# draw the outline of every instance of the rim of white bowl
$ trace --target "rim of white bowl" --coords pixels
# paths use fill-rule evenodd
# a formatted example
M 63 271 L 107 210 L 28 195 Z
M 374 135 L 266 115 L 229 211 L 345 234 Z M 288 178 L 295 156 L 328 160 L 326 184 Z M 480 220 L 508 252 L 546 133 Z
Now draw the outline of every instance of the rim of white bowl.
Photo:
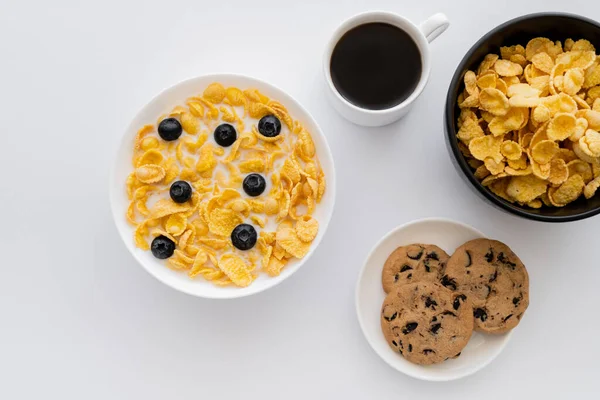
M 312 115 L 299 101 L 282 89 L 277 86 L 258 78 L 243 74 L 235 73 L 209 73 L 185 79 L 163 89 L 142 106 L 134 115 L 121 136 L 115 148 L 109 175 L 109 199 L 114 223 L 125 246 L 132 256 L 143 269 L 160 282 L 173 289 L 192 296 L 209 299 L 222 300 L 246 297 L 263 292 L 280 284 L 296 273 L 301 267 L 305 265 L 319 245 L 326 233 L 335 210 L 336 194 L 336 177 L 334 157 L 326 137 L 320 126 Z M 330 196 L 331 208 L 324 221 L 319 221 L 319 228 L 322 233 L 311 245 L 310 249 L 304 258 L 298 260 L 288 275 L 281 279 L 273 278 L 272 282 L 259 287 L 251 285 L 234 292 L 223 291 L 223 295 L 215 295 L 199 293 L 179 286 L 163 279 L 149 267 L 145 263 L 132 249 L 126 242 L 131 239 L 119 227 L 118 218 L 123 217 L 123 210 L 118 210 L 116 204 L 117 189 L 116 174 L 117 162 L 120 150 L 125 143 L 126 133 L 136 128 L 134 123 L 142 112 L 151 104 L 156 101 L 168 91 L 180 86 L 184 86 L 196 80 L 203 79 L 216 81 L 230 79 L 245 79 L 257 85 L 259 90 L 263 86 L 281 94 L 296 105 L 306 116 L 309 121 L 317 128 L 317 134 L 322 137 L 324 146 L 318 148 L 330 160 L 331 168 L 330 176 L 327 176 L 327 190 Z M 310 133 L 315 136 L 315 131 Z
M 427 381 L 442 382 L 456 380 L 469 376 L 481 370 L 491 363 L 503 350 L 512 336 L 514 329 L 506 333 L 501 345 L 486 361 L 455 376 L 433 376 L 422 374 L 418 374 L 411 371 L 400 370 L 385 359 L 375 347 L 366 333 L 365 324 L 359 310 L 359 290 L 368 261 L 373 255 L 381 244 L 388 238 L 397 232 L 414 225 L 426 222 L 437 222 L 454 224 L 473 231 L 484 237 L 488 236 L 477 229 L 467 224 L 443 217 L 429 217 L 420 219 L 413 220 L 398 226 L 389 231 L 377 241 L 375 245 L 372 247 L 364 261 L 358 276 L 355 288 L 355 308 L 360 327 L 363 335 L 372 350 L 389 366 L 395 370 L 413 378 Z

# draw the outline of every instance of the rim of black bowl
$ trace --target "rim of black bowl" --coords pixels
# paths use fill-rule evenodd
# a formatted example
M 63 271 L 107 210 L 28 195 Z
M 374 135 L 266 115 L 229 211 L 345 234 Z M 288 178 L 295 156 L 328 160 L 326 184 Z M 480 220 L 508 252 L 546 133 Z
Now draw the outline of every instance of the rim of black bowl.
M 591 19 L 575 14 L 556 12 L 543 12 L 524 15 L 507 21 L 499 25 L 482 36 L 467 52 L 458 65 L 451 80 L 446 99 L 445 114 L 446 134 L 454 157 L 462 171 L 476 190 L 495 205 L 508 212 L 529 219 L 545 222 L 567 222 L 580 220 L 594 216 L 600 213 L 600 207 L 581 212 L 568 215 L 543 215 L 527 211 L 497 196 L 479 182 L 458 147 L 458 141 L 456 137 L 456 127 L 455 122 L 451 116 L 456 105 L 453 99 L 453 92 L 459 88 L 462 82 L 462 73 L 471 55 L 488 40 L 491 36 L 513 24 L 527 20 L 542 17 L 556 17 L 569 18 L 593 25 L 600 30 L 600 23 Z

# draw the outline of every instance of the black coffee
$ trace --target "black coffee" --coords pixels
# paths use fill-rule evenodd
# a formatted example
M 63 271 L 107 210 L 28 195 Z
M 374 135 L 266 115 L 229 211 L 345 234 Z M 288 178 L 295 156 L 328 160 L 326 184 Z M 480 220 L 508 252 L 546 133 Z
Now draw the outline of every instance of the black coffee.
M 419 83 L 422 71 L 422 62 L 420 52 L 416 44 L 409 34 L 397 27 L 386 23 L 367 23 L 354 28 L 343 35 L 336 45 L 332 53 L 330 67 L 332 80 L 339 93 L 350 102 L 359 107 L 367 109 L 378 110 L 391 108 L 399 104 L 409 97 Z

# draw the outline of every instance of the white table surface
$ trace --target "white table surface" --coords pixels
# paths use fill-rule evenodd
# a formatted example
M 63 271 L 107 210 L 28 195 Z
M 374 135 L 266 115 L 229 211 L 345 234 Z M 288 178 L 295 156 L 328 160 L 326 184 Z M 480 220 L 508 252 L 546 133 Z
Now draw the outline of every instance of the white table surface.
M 453 168 L 443 142 L 442 109 L 449 80 L 462 55 L 486 31 L 512 17 L 531 12 L 553 10 L 578 12 L 600 21 L 600 6 L 594 1 L 518 0 L 495 6 L 483 1 L 403 1 L 365 0 L 342 3 L 333 1 L 137 1 L 0 1 L 0 121 L 2 143 L 0 205 L 2 210 L 0 300 L 0 399 L 293 399 L 434 398 L 438 399 L 579 398 L 599 397 L 600 318 L 596 316 L 600 292 L 600 216 L 576 223 L 553 225 L 518 219 L 494 209 L 472 193 Z M 310 262 L 289 280 L 265 293 L 234 301 L 209 301 L 178 293 L 155 280 L 134 261 L 116 233 L 108 203 L 108 170 L 121 133 L 139 108 L 162 89 L 188 77 L 218 71 L 244 73 L 270 81 L 298 99 L 314 115 L 329 139 L 338 172 L 337 207 L 326 236 Z M 410 220 L 434 216 L 447 217 L 467 223 L 511 245 L 527 265 L 531 279 L 531 306 L 504 352 L 488 367 L 468 379 L 446 383 L 429 383 L 408 378 L 385 365 L 365 342 L 355 315 L 354 289 L 358 271 L 370 248 L 387 231 Z M 362 129 L 341 119 L 326 102 L 322 89 L 321 56 L 325 40 L 338 23 L 357 12 L 377 8 L 395 11 L 417 22 L 442 10 L 453 24 L 432 46 L 432 71 L 429 84 L 410 115 L 399 123 L 380 129 Z

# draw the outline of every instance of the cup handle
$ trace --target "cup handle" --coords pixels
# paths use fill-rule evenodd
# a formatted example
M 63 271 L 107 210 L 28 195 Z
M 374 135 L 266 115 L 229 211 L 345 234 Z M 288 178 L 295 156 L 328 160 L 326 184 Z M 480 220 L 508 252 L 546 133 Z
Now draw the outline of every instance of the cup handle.
M 422 32 L 430 44 L 432 42 L 449 27 L 450 23 L 447 17 L 442 13 L 436 13 L 420 24 L 419 27 L 420 31 Z

